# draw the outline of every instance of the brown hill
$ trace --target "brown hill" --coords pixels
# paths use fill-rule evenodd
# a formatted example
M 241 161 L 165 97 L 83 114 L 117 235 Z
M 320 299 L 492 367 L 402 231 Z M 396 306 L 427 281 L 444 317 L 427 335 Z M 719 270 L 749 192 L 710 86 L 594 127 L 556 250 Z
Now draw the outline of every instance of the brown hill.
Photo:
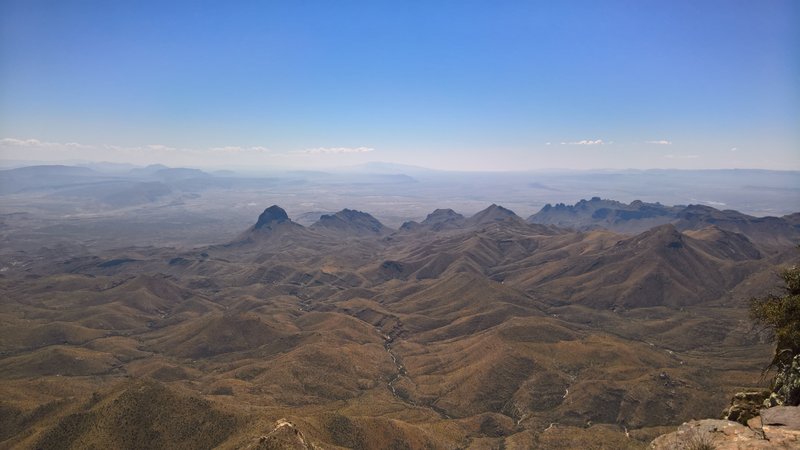
M 415 231 L 421 229 L 432 231 L 439 231 L 465 228 L 466 224 L 464 216 L 450 209 L 436 209 L 431 213 L 420 223 L 412 221 L 406 222 L 399 228 L 403 231 Z
M 540 265 L 538 271 L 518 272 L 507 282 L 524 289 L 533 289 L 546 295 L 596 307 L 638 307 L 663 305 L 675 307 L 697 304 L 717 299 L 742 281 L 754 268 L 749 262 L 757 260 L 760 256 L 759 252 L 746 238 L 733 234 L 733 243 L 697 239 L 681 233 L 672 225 L 663 225 L 636 236 L 620 240 L 614 246 L 585 253 L 566 260 L 554 260 Z
M 775 217 L 754 217 L 731 210 L 725 210 L 721 211 L 704 205 L 690 205 L 677 214 L 676 227 L 681 230 L 699 229 L 712 225 L 724 230 L 739 233 L 744 235 L 754 242 L 774 248 L 798 245 L 800 241 L 800 225 L 792 222 L 792 215 L 781 218 Z
M 148 338 L 152 346 L 161 353 L 194 359 L 206 358 L 226 353 L 244 351 L 260 352 L 258 354 L 272 354 L 285 351 L 297 344 L 297 336 L 289 330 L 267 323 L 256 316 L 245 314 L 207 315 L 198 320 L 161 330 Z
M 479 227 L 499 222 L 510 222 L 514 223 L 523 222 L 523 220 L 512 211 L 496 204 L 492 204 L 484 210 L 480 211 L 466 220 L 465 225 Z
M 334 214 L 323 215 L 310 228 L 318 232 L 340 234 L 357 236 L 372 235 L 382 236 L 391 233 L 392 230 L 386 227 L 372 216 L 366 213 L 360 211 L 344 209 Z
M 232 434 L 238 424 L 238 417 L 219 410 L 207 401 L 164 386 L 158 383 L 145 381 L 129 383 L 99 399 L 85 408 L 62 418 L 55 426 L 43 432 L 35 445 L 39 448 L 108 448 L 131 449 L 154 448 L 214 448 Z

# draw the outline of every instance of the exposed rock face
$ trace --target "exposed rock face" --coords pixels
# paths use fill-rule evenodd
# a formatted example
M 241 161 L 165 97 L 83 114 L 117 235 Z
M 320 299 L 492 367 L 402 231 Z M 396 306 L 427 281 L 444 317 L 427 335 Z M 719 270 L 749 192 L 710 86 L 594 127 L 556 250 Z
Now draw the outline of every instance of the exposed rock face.
M 780 406 L 762 410 L 759 423 L 764 437 L 775 446 L 770 448 L 791 448 L 795 449 L 800 448 L 800 407 L 794 406 Z
M 637 228 L 643 229 L 670 222 L 679 208 L 665 206 L 658 203 L 647 203 L 637 200 L 629 204 L 594 197 L 589 200 L 581 200 L 573 206 L 559 203 L 555 205 L 547 204 L 537 213 L 528 218 L 528 222 L 541 224 L 554 225 L 582 229 L 590 229 L 598 226 L 613 229 L 620 227 L 625 228 L 624 224 L 630 222 L 642 222 L 642 226 Z
M 733 421 L 708 419 L 697 421 L 691 421 L 680 426 L 677 431 L 660 436 L 651 442 L 649 449 L 654 450 L 691 450 L 705 448 L 712 448 L 716 450 L 771 449 L 797 449 L 800 444 L 800 430 L 787 427 L 772 426 L 768 435 L 766 425 L 763 433 L 759 430 L 753 429 Z
M 738 422 L 746 426 L 749 420 L 759 415 L 759 412 L 763 406 L 764 401 L 769 397 L 769 391 L 749 391 L 747 392 L 740 392 L 735 394 L 731 401 L 731 406 L 723 412 L 723 419 Z
M 285 210 L 276 205 L 273 205 L 268 208 L 260 215 L 254 229 L 270 228 L 274 225 L 289 221 L 288 215 Z
M 225 246 L 229 248 L 244 245 L 258 244 L 259 246 L 270 245 L 273 249 L 279 247 L 285 249 L 292 248 L 302 242 L 314 242 L 311 234 L 305 227 L 291 220 L 284 209 L 274 204 L 263 211 L 255 224 Z
M 276 422 L 275 428 L 269 433 L 260 437 L 256 448 L 260 450 L 311 450 L 319 448 L 313 444 L 308 442 L 302 432 L 291 422 L 285 419 L 281 419 Z

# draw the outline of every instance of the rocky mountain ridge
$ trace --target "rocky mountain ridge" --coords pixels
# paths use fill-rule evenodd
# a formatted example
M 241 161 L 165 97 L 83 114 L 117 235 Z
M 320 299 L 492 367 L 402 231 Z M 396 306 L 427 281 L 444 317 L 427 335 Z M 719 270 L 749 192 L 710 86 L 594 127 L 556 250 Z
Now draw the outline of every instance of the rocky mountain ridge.
M 537 213 L 528 217 L 527 222 L 584 230 L 603 229 L 625 233 L 638 233 L 659 225 L 672 224 L 681 231 L 696 230 L 711 226 L 724 230 L 744 234 L 750 239 L 763 244 L 777 247 L 789 245 L 800 240 L 800 216 L 792 214 L 781 217 L 754 217 L 731 210 L 720 210 L 706 205 L 666 206 L 659 203 L 647 203 L 636 200 L 628 204 L 594 197 L 589 200 L 582 200 L 574 205 L 556 204 L 547 204 Z

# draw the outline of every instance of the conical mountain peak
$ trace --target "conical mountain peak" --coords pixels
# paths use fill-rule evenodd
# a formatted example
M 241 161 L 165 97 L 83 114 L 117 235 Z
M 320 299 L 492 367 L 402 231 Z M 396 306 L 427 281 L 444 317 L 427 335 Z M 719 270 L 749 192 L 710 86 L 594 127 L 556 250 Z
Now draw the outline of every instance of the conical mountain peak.
M 257 222 L 253 228 L 257 230 L 265 227 L 269 228 L 273 225 L 290 221 L 290 220 L 285 210 L 276 205 L 273 205 L 266 209 L 265 209 L 259 217 Z

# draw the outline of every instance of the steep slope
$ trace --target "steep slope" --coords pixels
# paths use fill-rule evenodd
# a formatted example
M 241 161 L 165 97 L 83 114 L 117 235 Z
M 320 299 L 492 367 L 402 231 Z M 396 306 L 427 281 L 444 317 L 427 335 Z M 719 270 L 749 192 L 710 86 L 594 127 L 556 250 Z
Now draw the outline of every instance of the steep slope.
M 754 268 L 749 264 L 760 257 L 758 250 L 744 237 L 736 236 L 733 244 L 723 241 L 700 240 L 681 233 L 672 225 L 662 225 L 639 235 L 618 241 L 617 245 L 562 260 L 554 260 L 544 264 L 535 272 L 519 273 L 512 279 L 506 279 L 513 285 L 538 292 L 566 302 L 575 302 L 598 307 L 610 307 L 614 306 L 635 307 L 663 305 L 677 307 L 718 299 L 744 279 Z
M 467 226 L 476 227 L 480 227 L 495 223 L 501 222 L 520 223 L 524 221 L 512 211 L 496 204 L 493 204 L 485 209 L 468 218 L 465 222 Z
M 771 248 L 796 246 L 800 241 L 800 225 L 792 221 L 792 216 L 787 216 L 783 218 L 773 217 L 755 217 L 730 210 L 721 211 L 714 208 L 702 205 L 691 205 L 677 213 L 675 225 L 679 230 L 696 230 L 712 225 L 721 229 L 742 234 L 754 242 Z
M 378 281 L 415 278 L 419 280 L 438 278 L 444 274 L 471 273 L 492 277 L 497 268 L 514 261 L 523 259 L 533 254 L 541 241 L 562 232 L 545 226 L 527 224 L 515 215 L 509 215 L 504 211 L 495 209 L 482 216 L 483 222 L 472 222 L 483 224 L 457 229 L 453 229 L 446 233 L 429 233 L 423 227 L 393 237 L 393 243 L 384 254 L 388 258 L 377 264 L 373 263 L 363 274 L 373 280 Z
M 264 210 L 259 216 L 257 222 L 233 241 L 226 245 L 240 252 L 244 248 L 255 246 L 260 249 L 269 249 L 277 251 L 295 246 L 300 243 L 313 244 L 319 237 L 306 228 L 292 221 L 288 216 L 285 210 L 277 205 L 273 205 Z
M 56 425 L 42 433 L 35 445 L 39 448 L 109 448 L 130 449 L 153 448 L 213 448 L 231 435 L 238 425 L 237 417 L 220 410 L 207 401 L 164 386 L 155 382 L 132 382 L 103 397 L 85 409 L 63 417 Z

